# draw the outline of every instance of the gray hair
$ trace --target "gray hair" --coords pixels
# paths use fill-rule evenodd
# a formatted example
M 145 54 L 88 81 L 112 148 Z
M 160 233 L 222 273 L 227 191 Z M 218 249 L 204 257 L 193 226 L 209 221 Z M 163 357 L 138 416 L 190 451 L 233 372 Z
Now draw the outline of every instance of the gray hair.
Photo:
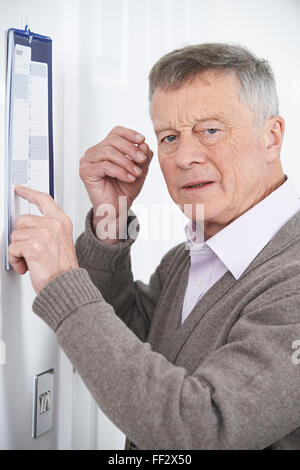
M 278 99 L 274 75 L 271 67 L 267 60 L 258 58 L 246 48 L 239 45 L 223 43 L 203 43 L 205 44 L 193 45 L 174 50 L 160 58 L 154 65 L 151 70 L 149 76 L 149 100 L 151 104 L 154 91 L 157 87 L 165 90 L 172 89 L 176 89 L 188 82 L 192 80 L 198 75 L 205 71 L 213 69 L 218 69 L 222 72 L 227 73 L 233 73 L 239 81 L 240 85 L 240 100 L 248 105 L 255 115 L 256 123 L 259 126 L 267 119 L 279 113 L 278 106 Z

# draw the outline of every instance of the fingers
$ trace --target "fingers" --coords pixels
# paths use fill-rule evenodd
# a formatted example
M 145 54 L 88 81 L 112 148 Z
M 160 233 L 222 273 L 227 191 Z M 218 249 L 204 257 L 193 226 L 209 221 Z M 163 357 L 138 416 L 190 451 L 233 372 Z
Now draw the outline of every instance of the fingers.
M 149 164 L 152 159 L 154 154 L 154 153 L 148 146 L 147 159 L 147 160 Z
M 143 163 L 148 159 L 149 147 L 145 140 L 144 136 L 131 129 L 125 128 L 121 126 L 116 126 L 107 136 L 104 140 L 87 150 L 82 160 L 86 160 L 90 162 L 97 162 L 109 159 L 115 155 L 115 150 L 120 154 L 128 156 L 137 163 Z
M 29 227 L 30 221 L 30 217 L 32 216 L 25 216 L 24 218 L 20 218 L 24 216 L 20 216 L 17 220 L 18 220 L 18 226 L 12 233 L 10 238 L 12 243 L 29 240 L 32 239 L 37 236 L 37 224 L 38 226 L 38 236 L 42 235 L 42 231 L 46 230 L 46 228 L 42 228 L 38 222 L 35 226 L 30 225 Z M 44 221 L 43 217 L 41 217 L 39 222 L 43 223 Z
M 136 131 L 119 126 L 113 129 L 103 141 L 87 150 L 84 156 L 80 161 L 79 175 L 85 183 L 92 184 L 98 181 L 98 178 L 103 178 L 106 176 L 117 178 L 124 182 L 128 182 L 135 181 L 137 177 L 141 176 L 145 167 L 150 163 L 153 153 L 150 149 L 148 144 L 144 141 L 144 137 L 140 133 L 138 139 Z M 137 144 L 138 140 L 142 143 Z
M 62 218 L 66 216 L 53 199 L 49 194 L 42 192 L 23 186 L 19 185 L 15 185 L 14 189 L 16 194 L 17 194 L 28 201 L 36 205 L 39 209 L 42 214 L 47 217 L 51 217 Z
M 119 179 L 121 181 L 128 183 L 128 182 L 132 182 L 136 180 L 136 176 L 132 174 L 127 172 L 124 168 L 109 161 L 103 161 L 103 162 L 92 164 L 92 170 L 95 170 L 97 167 L 100 174 L 100 175 L 95 172 L 95 176 L 110 176 L 110 177 Z M 127 157 L 122 157 L 125 158 Z
M 143 153 L 144 153 L 147 157 L 150 149 L 147 143 L 143 142 L 145 143 L 142 143 L 140 146 L 139 144 L 140 151 L 141 149 Z
M 137 146 L 121 137 L 114 135 L 110 139 L 106 139 L 90 149 L 86 152 L 85 157 L 88 161 L 92 162 L 96 162 L 108 159 L 115 154 L 115 152 L 123 156 L 126 155 L 128 156 L 137 163 L 142 163 L 147 159 L 147 155 L 148 145 L 145 143 L 141 149 L 141 146 Z M 145 149 L 143 152 L 142 148 Z
M 109 177 L 106 181 L 106 176 L 117 179 L 125 183 L 134 182 L 139 178 L 142 185 L 148 171 L 148 167 L 153 155 L 153 153 L 146 142 L 144 136 L 131 129 L 125 128 L 121 126 L 117 126 L 100 142 L 96 145 L 88 149 L 80 160 L 79 171 L 79 175 L 86 187 L 91 201 L 94 204 L 95 199 L 99 199 L 99 191 L 104 192 L 106 187 L 112 189 L 109 185 Z
M 37 232 L 39 234 L 39 238 L 48 239 L 50 243 L 50 236 L 57 236 L 63 233 L 68 235 L 71 234 L 68 227 L 61 221 L 57 219 L 40 216 L 32 215 L 22 215 L 17 218 L 15 226 L 15 230 L 11 233 L 11 242 L 22 240 L 29 240 L 37 236 Z
M 108 135 L 108 137 L 111 136 L 116 135 L 122 137 L 127 140 L 135 144 L 140 144 L 144 142 L 145 138 L 142 134 L 138 133 L 134 130 L 120 126 L 115 126 L 112 130 Z
M 135 145 L 122 137 L 115 135 L 114 135 L 108 141 L 110 145 L 114 148 L 118 150 L 123 154 L 125 154 L 129 156 L 134 160 L 137 162 L 144 162 L 147 157 L 147 155 L 142 151 L 140 146 Z
M 72 233 L 73 229 L 73 225 L 71 219 L 66 215 L 49 194 L 45 193 L 23 186 L 19 185 L 15 185 L 14 190 L 18 195 L 25 199 L 34 204 L 38 207 L 40 211 L 46 218 L 53 219 L 53 224 L 58 225 L 62 224 L 69 233 Z M 16 223 L 16 228 L 20 222 L 20 218 L 22 221 L 22 217 L 26 217 L 26 223 L 30 226 L 40 225 L 41 216 L 25 215 L 27 216 L 20 216 Z
M 130 159 L 116 151 L 112 151 L 110 160 L 106 160 L 92 163 L 82 160 L 80 164 L 79 174 L 82 179 L 89 183 L 93 183 L 98 180 L 99 177 L 103 179 L 106 175 L 115 178 L 127 183 L 135 181 L 137 177 L 143 175 L 144 169 L 150 162 L 154 153 L 149 149 L 149 157 L 144 164 L 136 165 Z
M 15 230 L 18 230 L 28 228 L 33 228 L 39 226 L 44 223 L 44 217 L 40 216 L 33 215 L 29 215 L 25 214 L 27 215 L 22 215 L 17 218 L 15 225 Z M 14 231 L 12 234 L 13 235 Z
M 27 272 L 28 268 L 27 264 L 23 256 L 23 251 L 24 244 L 22 243 L 13 243 L 8 246 L 9 261 L 13 269 L 20 274 L 24 274 Z
M 131 159 L 126 157 L 124 154 L 113 148 L 107 148 L 102 151 L 102 157 L 99 162 L 99 158 L 89 159 L 85 160 L 84 158 L 80 163 L 80 176 L 88 176 L 89 171 L 91 174 L 90 176 L 96 175 L 101 177 L 105 177 L 105 165 L 103 166 L 104 163 L 110 161 L 110 162 L 123 168 L 126 172 L 131 174 L 135 177 L 141 175 L 142 171 Z M 125 174 L 122 171 L 121 174 Z

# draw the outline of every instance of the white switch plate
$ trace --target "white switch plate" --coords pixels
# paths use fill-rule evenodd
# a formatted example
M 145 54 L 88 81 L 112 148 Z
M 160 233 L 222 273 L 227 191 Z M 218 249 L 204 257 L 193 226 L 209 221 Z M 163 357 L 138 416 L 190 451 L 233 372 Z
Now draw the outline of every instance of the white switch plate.
M 36 438 L 48 431 L 52 428 L 53 414 L 53 401 L 54 379 L 54 369 L 50 369 L 34 376 L 33 391 L 33 407 L 32 430 L 32 437 Z

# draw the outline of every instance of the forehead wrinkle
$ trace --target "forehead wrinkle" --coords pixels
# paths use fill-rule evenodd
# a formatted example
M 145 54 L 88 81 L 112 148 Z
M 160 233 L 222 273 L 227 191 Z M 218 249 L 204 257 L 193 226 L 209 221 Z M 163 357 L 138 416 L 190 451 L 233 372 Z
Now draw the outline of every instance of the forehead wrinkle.
M 239 86 L 234 90 L 233 85 L 238 85 L 236 77 L 227 77 L 222 74 L 206 74 L 176 89 L 170 89 L 163 92 L 160 101 L 162 114 L 158 115 L 155 123 L 158 130 L 176 129 L 189 127 L 202 121 L 217 118 L 230 127 L 239 124 L 240 118 L 238 114 L 242 109 L 235 110 L 235 100 L 231 99 L 236 97 L 231 95 L 232 90 L 235 96 L 237 91 L 237 102 L 240 107 L 239 92 Z M 227 93 L 228 85 L 224 80 L 230 78 L 230 94 Z M 216 87 L 216 93 L 207 92 L 210 88 L 211 92 L 215 85 Z M 217 86 L 220 80 L 220 88 Z M 224 91 L 224 98 L 222 95 Z
M 177 126 L 183 127 L 192 125 L 195 119 L 194 117 L 190 116 L 190 111 L 192 108 L 193 97 L 192 96 L 192 90 L 188 87 L 182 87 L 179 93 L 174 92 L 173 98 L 175 106 L 174 107 L 174 115 L 172 121 L 172 128 L 176 129 Z M 173 109 L 173 107 L 170 108 Z

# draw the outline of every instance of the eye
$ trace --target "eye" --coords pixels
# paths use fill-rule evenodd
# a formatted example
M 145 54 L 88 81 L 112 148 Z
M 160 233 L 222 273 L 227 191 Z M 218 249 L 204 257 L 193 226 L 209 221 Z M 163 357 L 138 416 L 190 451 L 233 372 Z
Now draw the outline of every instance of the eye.
M 171 142 L 175 141 L 175 140 L 177 136 L 173 135 L 169 135 L 162 139 L 162 142 L 167 142 L 171 143 Z
M 218 128 L 206 128 L 208 129 L 204 129 L 199 132 L 199 138 L 201 143 L 208 146 L 210 145 L 214 145 L 220 142 L 224 139 L 225 135 L 225 133 L 222 129 Z

